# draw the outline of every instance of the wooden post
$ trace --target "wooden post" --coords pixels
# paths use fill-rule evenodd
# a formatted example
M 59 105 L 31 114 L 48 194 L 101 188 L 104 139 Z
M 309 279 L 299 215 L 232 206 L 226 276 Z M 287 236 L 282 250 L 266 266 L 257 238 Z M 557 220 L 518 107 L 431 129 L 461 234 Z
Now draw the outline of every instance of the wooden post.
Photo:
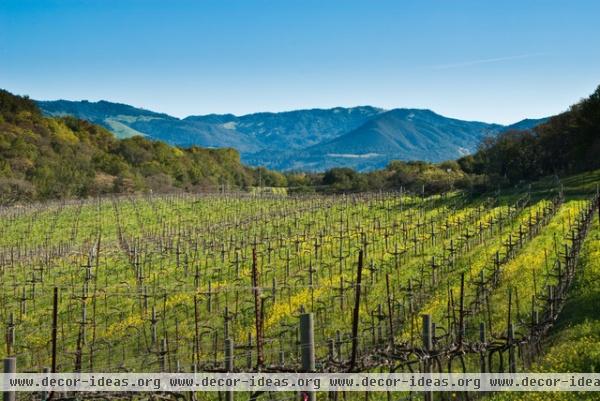
M 234 357 L 233 353 L 234 349 L 234 344 L 232 338 L 225 338 L 225 347 L 224 351 L 225 357 L 225 368 L 226 372 L 233 372 L 234 368 Z M 232 390 L 228 389 L 225 393 L 225 397 L 226 401 L 234 401 L 234 394 Z
M 313 313 L 306 313 L 301 315 L 300 316 L 300 335 L 301 351 L 302 367 L 304 372 L 311 372 L 315 370 L 314 340 L 314 332 Z
M 54 287 L 53 306 L 53 313 L 52 328 L 51 337 L 52 351 L 51 362 L 52 364 L 51 369 L 51 373 L 57 373 L 57 343 L 58 309 L 58 287 Z
M 8 358 L 4 358 L 4 372 L 5 374 L 16 373 L 16 357 L 6 357 Z M 12 391 L 7 391 L 3 393 L 3 400 L 6 401 L 15 401 L 16 399 L 16 392 Z
M 336 330 L 335 342 L 336 350 L 336 357 L 339 359 L 337 360 L 342 360 L 343 355 L 342 354 L 342 336 L 340 330 Z
M 553 320 L 554 318 L 554 290 L 553 286 L 549 285 L 547 286 L 548 296 L 548 301 L 547 299 L 548 307 L 548 315 L 547 319 L 549 320 Z
M 423 330 L 423 346 L 426 351 L 430 352 L 433 346 L 432 326 L 431 317 L 429 314 L 425 314 L 422 316 Z
M 225 357 L 225 368 L 226 372 L 233 372 L 234 368 L 233 352 L 234 346 L 233 340 L 230 338 L 226 338 L 225 341 L 225 347 L 224 351 Z
M 327 340 L 328 350 L 328 357 L 329 361 L 334 361 L 335 359 L 335 342 L 333 339 L 329 339 Z
M 157 324 L 158 320 L 157 319 L 156 310 L 155 306 L 152 307 L 151 316 L 151 344 L 154 345 L 158 344 L 157 329 Z
M 393 315 L 391 295 L 390 287 L 389 274 L 386 274 L 386 285 L 387 305 L 388 309 L 389 329 L 389 341 L 392 346 L 394 345 L 394 334 L 393 319 Z
M 509 360 L 509 373 L 516 373 L 516 362 L 514 346 L 513 341 L 514 343 L 514 324 L 510 322 L 508 330 Z
M 246 359 L 247 363 L 247 370 L 249 373 L 252 369 L 252 334 L 248 332 L 247 349 Z
M 431 368 L 432 366 L 429 354 L 433 347 L 431 315 L 425 313 L 422 317 L 423 332 L 422 333 L 423 348 L 427 353 L 426 359 L 424 361 L 424 373 L 431 373 Z M 428 390 L 424 392 L 424 397 L 425 401 L 432 401 L 433 397 L 432 391 Z
M 9 316 L 9 320 L 7 329 L 6 338 L 7 356 L 9 356 L 13 354 L 14 345 L 15 341 L 15 331 L 14 314 L 11 312 Z
M 50 393 L 48 390 L 43 390 L 40 395 L 42 401 L 45 401 L 49 399 Z M 50 368 L 46 367 L 43 368 L 43 373 L 50 373 Z
M 460 288 L 459 311 L 459 326 L 458 331 L 459 329 L 458 337 L 459 347 L 462 347 L 465 333 L 464 316 L 464 273 L 461 274 Z
M 257 371 L 261 368 L 264 363 L 263 348 L 262 349 L 263 344 L 262 331 L 263 325 L 261 311 L 262 306 L 261 293 L 259 283 L 257 261 L 256 248 L 253 248 L 252 253 L 252 280 L 254 300 L 255 318 L 256 339 L 257 353 Z
M 480 356 L 480 372 L 482 373 L 486 373 L 486 359 L 485 355 L 486 339 L 485 322 L 480 322 L 479 327 L 480 344 L 482 350 Z
M 167 345 L 167 341 L 165 337 L 160 341 L 159 345 L 158 358 L 159 362 L 159 366 L 160 372 L 166 372 Z
M 315 372 L 314 332 L 313 313 L 307 313 L 300 315 L 300 335 L 301 353 L 302 369 L 304 373 Z M 302 392 L 303 397 L 300 398 L 305 401 L 316 401 L 316 396 L 315 392 L 309 392 Z
M 200 357 L 200 349 L 199 322 L 198 303 L 197 296 L 198 295 L 194 294 L 194 328 L 195 332 L 194 337 L 194 366 L 199 366 L 200 364 L 199 355 Z
M 353 312 L 352 331 L 352 351 L 350 365 L 349 371 L 353 371 L 355 367 L 358 348 L 358 336 L 359 314 L 360 303 L 361 287 L 362 276 L 363 262 L 363 252 L 361 249 L 359 252 L 359 256 L 357 272 L 357 277 L 355 285 L 356 289 L 355 296 L 355 303 Z

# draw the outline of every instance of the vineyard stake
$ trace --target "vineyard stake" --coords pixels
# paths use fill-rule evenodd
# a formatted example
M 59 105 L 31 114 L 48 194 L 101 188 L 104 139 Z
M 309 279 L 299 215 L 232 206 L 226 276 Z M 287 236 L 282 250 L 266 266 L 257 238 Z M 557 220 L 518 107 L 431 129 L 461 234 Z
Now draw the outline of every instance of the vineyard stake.
M 514 324 L 510 322 L 508 330 L 508 335 L 509 357 L 509 373 L 516 373 L 516 362 L 515 358 L 514 341 Z
M 257 369 L 260 369 L 264 363 L 264 359 L 262 345 L 263 345 L 262 330 L 262 318 L 261 314 L 262 304 L 260 296 L 259 280 L 258 276 L 257 263 L 256 248 L 253 248 L 252 253 L 252 279 L 254 299 L 255 315 L 255 319 L 257 354 Z
M 315 361 L 314 338 L 314 330 L 313 313 L 306 313 L 301 315 L 300 316 L 300 337 L 301 351 L 302 371 L 306 373 L 313 372 L 315 371 Z M 316 394 L 313 392 L 307 391 L 309 392 L 302 392 L 302 399 L 306 401 L 316 401 Z
M 225 338 L 225 351 L 224 349 L 225 356 L 225 372 L 233 372 L 234 368 L 234 354 L 233 356 L 234 344 L 232 338 Z M 232 390 L 228 389 L 225 394 L 225 401 L 234 401 L 234 394 Z
M 51 339 L 52 345 L 52 362 L 51 373 L 57 373 L 57 337 L 58 315 L 58 287 L 54 287 L 53 306 L 53 315 Z
M 484 348 L 486 344 L 486 337 L 485 324 L 484 322 L 480 322 L 479 327 L 479 332 L 481 348 L 484 349 Z M 485 352 L 482 352 L 480 358 L 480 372 L 485 374 L 486 370 L 486 363 Z
M 465 331 L 464 320 L 464 273 L 461 274 L 460 289 L 459 312 L 459 330 L 458 337 L 459 347 L 462 348 Z
M 388 311 L 389 327 L 389 340 L 391 345 L 393 346 L 394 344 L 394 334 L 392 308 L 392 302 L 390 292 L 389 274 L 390 273 L 386 274 L 386 290 Z
M 4 358 L 4 372 L 5 374 L 16 373 L 16 357 L 7 357 L 9 358 Z M 3 393 L 3 400 L 6 401 L 15 401 L 16 399 L 16 392 L 12 391 L 7 391 Z
M 422 315 L 423 335 L 422 339 L 423 343 L 423 346 L 427 354 L 424 363 L 424 373 L 431 373 L 431 362 L 429 353 L 432 349 L 433 345 L 433 341 L 431 315 L 427 314 Z M 429 390 L 424 392 L 425 401 L 432 401 L 433 397 L 433 393 Z
M 364 251 L 360 250 L 358 263 L 356 285 L 355 299 L 355 303 L 353 312 L 352 331 L 352 351 L 350 365 L 349 371 L 353 371 L 355 367 L 358 348 L 358 339 L 359 309 L 360 305 L 361 285 L 362 278 L 363 260 L 363 252 Z
M 49 391 L 45 390 L 40 393 L 41 400 L 44 401 L 48 400 L 50 393 Z M 50 373 L 50 368 L 46 367 L 43 368 L 43 373 Z
M 199 326 L 198 305 L 197 296 L 195 293 L 194 298 L 194 326 L 195 331 L 194 336 L 194 346 L 195 350 L 194 355 L 194 366 L 200 365 L 199 364 L 199 356 L 200 352 L 199 347 Z

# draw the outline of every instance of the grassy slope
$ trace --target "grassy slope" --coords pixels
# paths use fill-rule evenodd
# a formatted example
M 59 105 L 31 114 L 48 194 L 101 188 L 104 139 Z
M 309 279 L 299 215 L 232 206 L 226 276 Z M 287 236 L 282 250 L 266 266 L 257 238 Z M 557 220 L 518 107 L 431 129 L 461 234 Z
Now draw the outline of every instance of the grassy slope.
M 560 178 L 549 176 L 542 179 L 531 184 L 531 192 L 533 196 L 544 196 L 553 191 L 562 184 L 566 196 L 573 198 L 586 198 L 595 191 L 600 183 L 600 170 L 595 170 Z M 526 188 L 521 187 L 509 190 L 503 190 L 501 194 L 509 196 L 514 193 L 520 193 Z M 529 185 L 525 183 L 525 187 Z
M 597 214 L 586 240 L 580 257 L 578 278 L 570 292 L 571 296 L 567 301 L 556 325 L 547 341 L 547 351 L 531 371 L 538 372 L 598 372 L 600 368 L 600 307 L 600 245 L 600 222 Z M 600 399 L 598 394 L 593 392 L 583 393 L 564 393 L 509 393 L 496 395 L 492 400 L 524 400 L 528 401 L 541 400 L 579 401 Z M 591 174 L 583 174 L 584 177 Z
M 146 136 L 146 134 L 133 129 L 122 122 L 116 119 L 111 118 L 107 118 L 104 122 L 108 125 L 115 136 L 120 139 L 125 138 L 129 138 L 137 135 L 140 136 Z

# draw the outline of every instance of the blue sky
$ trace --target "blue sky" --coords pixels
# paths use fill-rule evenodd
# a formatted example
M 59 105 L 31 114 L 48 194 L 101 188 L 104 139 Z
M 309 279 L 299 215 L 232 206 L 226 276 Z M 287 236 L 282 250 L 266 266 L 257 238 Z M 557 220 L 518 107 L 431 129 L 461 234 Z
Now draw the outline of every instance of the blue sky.
M 38 99 L 103 99 L 126 103 L 178 116 L 231 112 L 237 114 L 305 108 L 364 105 L 368 104 L 385 108 L 404 107 L 429 108 L 444 115 L 464 119 L 506 123 L 529 117 L 540 117 L 559 112 L 593 91 L 600 83 L 600 1 L 351 1 L 274 0 L 270 1 L 96 0 L 0 0 L 0 87 Z

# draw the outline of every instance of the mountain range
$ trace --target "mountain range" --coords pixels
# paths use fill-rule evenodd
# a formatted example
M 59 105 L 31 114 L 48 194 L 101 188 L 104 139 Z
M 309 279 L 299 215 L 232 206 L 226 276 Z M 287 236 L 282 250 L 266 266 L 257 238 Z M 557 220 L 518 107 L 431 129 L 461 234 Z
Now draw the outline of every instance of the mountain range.
M 120 103 L 58 100 L 54 101 L 38 101 L 38 106 L 46 115 L 55 116 L 70 115 L 102 125 L 121 138 L 139 135 L 184 147 L 194 145 L 211 148 L 233 147 L 239 151 L 243 161 L 251 165 L 280 170 L 322 171 L 334 167 L 350 167 L 363 171 L 384 167 L 392 160 L 421 160 L 435 162 L 457 158 L 474 152 L 483 138 L 510 129 L 527 129 L 544 122 L 548 118 L 523 120 L 509 126 L 475 121 L 465 121 L 446 117 L 425 109 L 395 109 L 389 110 L 368 106 L 345 108 L 299 110 L 275 113 L 267 112 L 236 116 L 232 114 L 215 114 L 191 116 L 182 119 Z

